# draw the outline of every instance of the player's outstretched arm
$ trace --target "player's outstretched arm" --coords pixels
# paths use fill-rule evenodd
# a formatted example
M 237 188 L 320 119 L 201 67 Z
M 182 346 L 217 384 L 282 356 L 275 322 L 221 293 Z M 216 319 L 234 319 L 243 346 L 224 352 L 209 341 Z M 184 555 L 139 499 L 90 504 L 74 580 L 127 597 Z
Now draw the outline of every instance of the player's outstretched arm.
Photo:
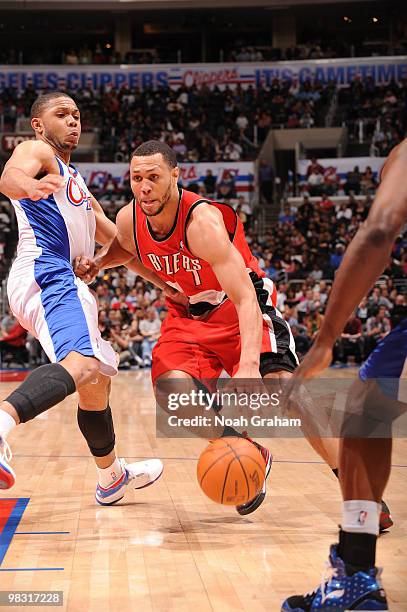
M 10 199 L 22 199 L 27 198 L 36 201 L 42 198 L 46 198 L 52 193 L 57 190 L 64 184 L 64 180 L 58 172 L 58 166 L 53 152 L 50 146 L 44 142 L 39 141 L 27 141 L 19 144 L 6 164 L 0 179 L 0 191 Z M 46 175 L 38 181 L 35 177 L 42 173 Z
M 230 241 L 221 213 L 209 205 L 202 204 L 194 210 L 191 221 L 187 229 L 187 237 L 190 250 L 198 257 L 203 259 L 210 264 L 222 288 L 235 305 L 238 313 L 241 338 L 241 355 L 239 369 L 237 376 L 243 378 L 260 377 L 259 370 L 259 364 L 262 336 L 263 322 L 254 287 L 247 272 L 243 258 L 235 247 Z

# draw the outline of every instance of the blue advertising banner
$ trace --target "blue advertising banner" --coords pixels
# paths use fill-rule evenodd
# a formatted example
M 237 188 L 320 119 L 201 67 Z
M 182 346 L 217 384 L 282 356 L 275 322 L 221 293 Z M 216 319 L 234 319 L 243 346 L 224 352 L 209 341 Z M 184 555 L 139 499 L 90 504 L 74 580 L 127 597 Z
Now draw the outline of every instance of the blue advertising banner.
M 145 90 L 151 88 L 170 87 L 174 89 L 183 86 L 235 87 L 239 85 L 243 87 L 268 87 L 275 78 L 290 81 L 298 80 L 301 84 L 308 80 L 326 83 L 333 80 L 340 86 L 346 86 L 356 79 L 367 80 L 370 76 L 377 85 L 384 85 L 393 80 L 399 82 L 407 78 L 407 56 L 377 58 L 359 58 L 300 61 L 233 64 L 184 64 L 152 65 L 82 66 L 1 66 L 0 71 L 0 91 L 10 87 L 22 91 L 29 85 L 33 85 L 36 90 L 51 90 L 66 89 L 74 92 L 83 88 L 97 89 L 101 87 L 119 89 L 124 86 L 133 89 Z

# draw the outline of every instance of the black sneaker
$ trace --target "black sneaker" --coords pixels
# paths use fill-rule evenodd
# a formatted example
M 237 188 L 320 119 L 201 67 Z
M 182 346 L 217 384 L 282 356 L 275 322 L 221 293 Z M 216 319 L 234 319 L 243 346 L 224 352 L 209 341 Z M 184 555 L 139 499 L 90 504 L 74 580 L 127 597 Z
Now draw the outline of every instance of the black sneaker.
M 245 435 L 244 437 L 249 441 L 256 446 L 256 447 L 261 453 L 266 465 L 265 474 L 265 478 L 262 490 L 260 492 L 257 496 L 247 503 L 236 506 L 237 512 L 241 515 L 247 515 L 255 511 L 263 502 L 265 498 L 266 494 L 266 481 L 269 475 L 271 468 L 273 458 L 271 452 L 265 447 L 254 441 Z

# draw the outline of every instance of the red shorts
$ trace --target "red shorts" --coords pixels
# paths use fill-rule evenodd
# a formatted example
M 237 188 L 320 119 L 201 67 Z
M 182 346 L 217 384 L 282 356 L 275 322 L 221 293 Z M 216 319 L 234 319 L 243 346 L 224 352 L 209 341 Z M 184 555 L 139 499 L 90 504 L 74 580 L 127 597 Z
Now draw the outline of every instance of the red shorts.
M 207 379 L 218 378 L 224 369 L 231 377 L 238 370 L 241 348 L 239 324 L 237 312 L 233 303 L 228 299 L 203 320 L 199 320 L 183 316 L 170 309 L 161 329 L 162 335 L 153 350 L 152 359 L 152 376 L 153 382 L 166 372 L 173 370 L 183 371 L 198 379 Z M 266 315 L 270 325 L 264 321 L 261 351 L 260 371 L 262 375 L 270 371 L 284 370 L 293 371 L 298 363 L 295 353 L 294 341 L 288 325 L 274 308 Z

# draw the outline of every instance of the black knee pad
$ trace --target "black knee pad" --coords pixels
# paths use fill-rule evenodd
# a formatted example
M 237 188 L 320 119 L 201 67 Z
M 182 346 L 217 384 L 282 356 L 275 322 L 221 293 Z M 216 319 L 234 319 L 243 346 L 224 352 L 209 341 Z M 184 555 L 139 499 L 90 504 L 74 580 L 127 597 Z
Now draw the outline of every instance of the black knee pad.
M 78 405 L 78 425 L 86 441 L 93 456 L 99 457 L 103 457 L 107 455 L 114 449 L 115 443 L 115 436 L 111 410 L 109 405 L 105 410 L 97 411 L 83 410 Z
M 54 363 L 41 366 L 33 371 L 21 385 L 8 396 L 5 400 L 11 404 L 15 409 L 19 417 L 20 422 L 24 423 L 32 419 L 60 402 L 76 390 L 75 381 L 66 369 L 58 363 Z

